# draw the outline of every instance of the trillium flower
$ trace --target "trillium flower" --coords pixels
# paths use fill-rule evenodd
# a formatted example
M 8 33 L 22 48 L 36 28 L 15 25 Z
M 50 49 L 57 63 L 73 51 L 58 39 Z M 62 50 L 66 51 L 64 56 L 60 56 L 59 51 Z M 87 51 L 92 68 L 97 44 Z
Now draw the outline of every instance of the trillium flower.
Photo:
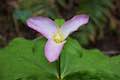
M 37 31 L 42 34 L 42 35 L 48 39 L 47 43 L 46 41 L 45 50 L 45 56 L 49 62 L 53 62 L 57 60 L 58 59 L 62 49 L 63 49 L 63 47 L 66 41 L 66 38 L 73 32 L 77 30 L 80 26 L 85 24 L 88 23 L 89 17 L 86 15 L 79 15 L 75 16 L 71 19 L 67 21 L 60 27 L 58 27 L 57 23 L 56 25 L 54 21 L 46 17 L 33 17 L 28 19 L 27 21 L 27 25 L 31 28 Z

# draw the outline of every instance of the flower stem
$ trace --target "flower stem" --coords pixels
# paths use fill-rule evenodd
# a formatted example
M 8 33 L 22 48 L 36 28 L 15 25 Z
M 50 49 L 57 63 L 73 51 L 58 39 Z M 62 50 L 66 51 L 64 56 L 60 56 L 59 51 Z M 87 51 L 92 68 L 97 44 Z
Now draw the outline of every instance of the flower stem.
M 57 68 L 58 76 L 58 80 L 61 80 L 61 70 L 60 63 L 61 65 L 60 60 L 60 56 L 57 62 Z

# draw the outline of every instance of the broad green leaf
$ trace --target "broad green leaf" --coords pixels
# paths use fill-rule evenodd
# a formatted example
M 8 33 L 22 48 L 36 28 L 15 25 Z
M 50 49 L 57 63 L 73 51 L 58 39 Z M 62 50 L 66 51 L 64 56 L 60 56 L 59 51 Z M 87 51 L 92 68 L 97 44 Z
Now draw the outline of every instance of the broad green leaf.
M 0 80 L 56 80 L 55 77 L 57 73 L 56 70 L 55 65 L 57 64 L 53 63 L 47 63 L 49 62 L 45 59 L 43 49 L 44 51 L 44 47 L 46 40 L 44 39 L 37 40 L 37 43 L 32 41 L 27 40 L 20 38 L 14 40 L 8 45 L 9 46 L 5 48 L 0 50 Z
M 99 74 L 104 74 L 108 75 L 108 80 L 109 80 L 109 76 L 112 76 L 113 78 L 117 75 L 118 76 L 120 76 L 119 71 L 119 69 L 113 69 L 118 67 L 112 66 L 111 67 L 111 57 L 107 57 L 109 56 L 103 54 L 103 53 L 96 49 L 94 50 L 95 49 L 91 50 L 87 50 L 80 47 L 78 42 L 72 39 L 69 39 L 65 46 L 61 56 L 61 77 L 63 78 L 70 75 L 75 73 L 78 72 L 78 73 L 85 72 L 85 71 L 97 73 L 98 71 L 99 73 L 97 74 L 101 73 Z M 120 63 L 119 62 L 115 63 L 119 65 L 120 65 Z M 113 63 L 112 63 L 113 66 L 115 64 Z M 117 73 L 114 72 L 118 71 L 117 72 Z M 117 71 L 114 71 L 115 70 Z M 119 59 L 118 62 L 119 60 L 120 61 Z
M 104 73 L 100 72 L 92 72 L 84 71 L 86 72 L 82 71 L 84 72 L 79 72 L 69 75 L 65 77 L 65 80 L 118 80 L 120 79 L 115 77 L 115 76 Z
M 67 42 L 64 47 L 64 48 L 61 54 L 61 76 L 62 78 L 67 75 L 71 73 L 76 72 L 78 71 L 79 63 L 79 61 L 82 55 L 82 49 L 79 44 L 76 40 L 72 39 L 69 38 Z
M 110 66 L 112 67 L 111 71 L 112 69 L 112 72 L 115 72 L 113 73 L 117 76 L 115 77 L 119 77 L 120 80 L 120 55 L 118 56 L 112 57 L 110 60 Z

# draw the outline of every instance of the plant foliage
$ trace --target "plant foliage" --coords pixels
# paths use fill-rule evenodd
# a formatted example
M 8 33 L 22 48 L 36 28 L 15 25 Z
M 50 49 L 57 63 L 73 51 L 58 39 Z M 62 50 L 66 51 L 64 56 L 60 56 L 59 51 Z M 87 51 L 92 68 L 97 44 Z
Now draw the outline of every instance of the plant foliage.
M 56 62 L 52 63 L 50 63 L 45 59 L 44 54 L 44 46 L 46 42 L 46 39 L 43 38 L 34 40 L 26 40 L 22 38 L 16 38 L 18 39 L 14 39 L 6 48 L 0 49 L 0 79 L 3 80 L 56 80 L 58 75 L 58 73 L 56 69 Z M 82 48 L 76 40 L 69 38 L 67 43 L 65 45 L 63 50 L 61 54 L 61 61 L 60 68 L 61 76 L 62 80 L 119 80 L 120 78 L 120 56 L 113 57 L 109 57 L 105 55 L 101 52 L 97 50 L 87 50 Z

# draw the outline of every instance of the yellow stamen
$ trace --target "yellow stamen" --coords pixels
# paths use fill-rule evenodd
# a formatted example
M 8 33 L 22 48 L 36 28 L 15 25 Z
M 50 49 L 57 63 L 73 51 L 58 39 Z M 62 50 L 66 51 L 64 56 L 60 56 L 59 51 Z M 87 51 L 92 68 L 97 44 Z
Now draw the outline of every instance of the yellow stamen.
M 56 43 L 60 43 L 64 41 L 64 37 L 59 28 L 56 33 L 53 35 L 53 39 Z

